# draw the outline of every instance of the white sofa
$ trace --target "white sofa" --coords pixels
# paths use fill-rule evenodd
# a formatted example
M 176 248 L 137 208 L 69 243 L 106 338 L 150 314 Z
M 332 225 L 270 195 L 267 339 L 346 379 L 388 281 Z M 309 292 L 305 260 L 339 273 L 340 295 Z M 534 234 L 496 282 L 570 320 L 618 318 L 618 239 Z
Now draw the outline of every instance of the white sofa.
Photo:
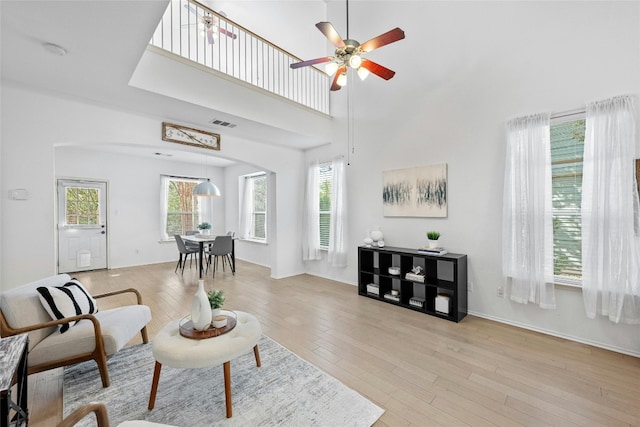
M 41 304 L 37 288 L 43 286 L 61 286 L 70 281 L 71 277 L 67 274 L 60 274 L 11 289 L 0 294 L 0 324 L 2 337 L 22 333 L 28 333 L 29 337 L 28 370 L 29 374 L 93 359 L 97 363 L 104 388 L 110 385 L 106 359 L 118 351 L 140 331 L 143 342 L 148 343 L 146 325 L 152 319 L 149 307 L 142 304 L 140 293 L 133 288 L 92 296 L 98 299 L 131 292 L 133 304 L 99 311 L 94 314 L 86 314 L 54 321 Z M 83 319 L 64 333 L 58 332 L 58 325 L 69 322 L 69 319 Z

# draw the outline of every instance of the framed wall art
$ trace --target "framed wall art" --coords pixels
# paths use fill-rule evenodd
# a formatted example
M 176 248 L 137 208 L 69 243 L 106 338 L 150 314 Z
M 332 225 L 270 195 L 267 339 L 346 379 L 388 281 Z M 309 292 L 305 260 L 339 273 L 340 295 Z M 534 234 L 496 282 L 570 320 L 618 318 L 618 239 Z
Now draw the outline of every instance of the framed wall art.
M 447 200 L 448 194 L 447 181 L 447 164 L 437 164 L 433 165 L 386 171 L 383 172 L 383 188 L 382 192 L 383 204 L 383 214 L 387 217 L 447 217 Z
M 216 150 L 220 150 L 220 135 L 215 133 L 170 123 L 164 122 L 162 124 L 162 140 L 181 144 Z

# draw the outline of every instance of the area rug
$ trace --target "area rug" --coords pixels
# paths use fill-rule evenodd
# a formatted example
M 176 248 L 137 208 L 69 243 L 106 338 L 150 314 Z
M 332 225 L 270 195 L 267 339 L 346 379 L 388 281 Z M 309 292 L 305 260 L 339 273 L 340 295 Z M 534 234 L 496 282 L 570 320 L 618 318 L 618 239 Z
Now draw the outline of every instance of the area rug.
M 96 364 L 92 361 L 64 368 L 64 412 L 65 416 L 81 405 L 98 400 L 106 405 L 112 427 L 126 420 L 144 420 L 184 427 L 195 426 L 370 426 L 381 416 L 384 410 L 337 380 L 301 358 L 268 337 L 263 336 L 259 344 L 262 367 L 258 368 L 252 351 L 231 362 L 233 417 L 226 419 L 223 371 L 222 366 L 203 369 L 178 369 L 162 366 L 155 407 L 151 412 L 147 409 L 155 361 L 149 344 L 140 344 L 123 349 L 107 362 L 112 386 L 103 389 Z M 89 415 L 77 426 L 96 426 L 95 417 Z

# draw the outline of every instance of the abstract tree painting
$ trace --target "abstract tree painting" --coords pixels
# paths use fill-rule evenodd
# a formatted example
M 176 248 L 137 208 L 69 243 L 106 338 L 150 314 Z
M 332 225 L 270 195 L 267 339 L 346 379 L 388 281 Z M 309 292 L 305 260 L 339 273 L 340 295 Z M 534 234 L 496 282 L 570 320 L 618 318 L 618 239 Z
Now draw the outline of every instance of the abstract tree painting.
M 447 217 L 447 163 L 427 166 L 393 170 L 383 172 L 383 210 L 384 216 L 391 217 Z

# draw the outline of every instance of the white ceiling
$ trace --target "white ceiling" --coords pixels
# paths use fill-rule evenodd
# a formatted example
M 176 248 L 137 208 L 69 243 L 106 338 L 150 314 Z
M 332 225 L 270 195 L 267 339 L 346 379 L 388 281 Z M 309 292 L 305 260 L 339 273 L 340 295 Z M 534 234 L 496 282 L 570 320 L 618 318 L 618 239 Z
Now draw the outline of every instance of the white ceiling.
M 238 124 L 232 129 L 208 125 L 215 132 L 255 140 L 252 135 L 260 135 L 260 142 L 304 149 L 318 143 L 302 136 L 213 110 L 128 86 L 128 82 L 154 31 L 168 4 L 168 0 L 122 1 L 21 1 L 1 0 L 0 4 L 1 26 L 1 78 L 6 83 L 67 96 L 173 121 L 203 125 L 216 118 Z M 203 157 L 195 153 L 179 151 L 165 152 L 177 160 L 201 163 Z M 100 148 L 114 152 L 125 152 L 129 155 L 155 156 L 144 150 L 134 150 L 125 146 L 105 146 Z M 64 47 L 68 53 L 64 56 L 58 56 L 46 51 L 42 43 L 53 43 Z M 220 159 L 218 166 L 234 164 L 228 160 Z

